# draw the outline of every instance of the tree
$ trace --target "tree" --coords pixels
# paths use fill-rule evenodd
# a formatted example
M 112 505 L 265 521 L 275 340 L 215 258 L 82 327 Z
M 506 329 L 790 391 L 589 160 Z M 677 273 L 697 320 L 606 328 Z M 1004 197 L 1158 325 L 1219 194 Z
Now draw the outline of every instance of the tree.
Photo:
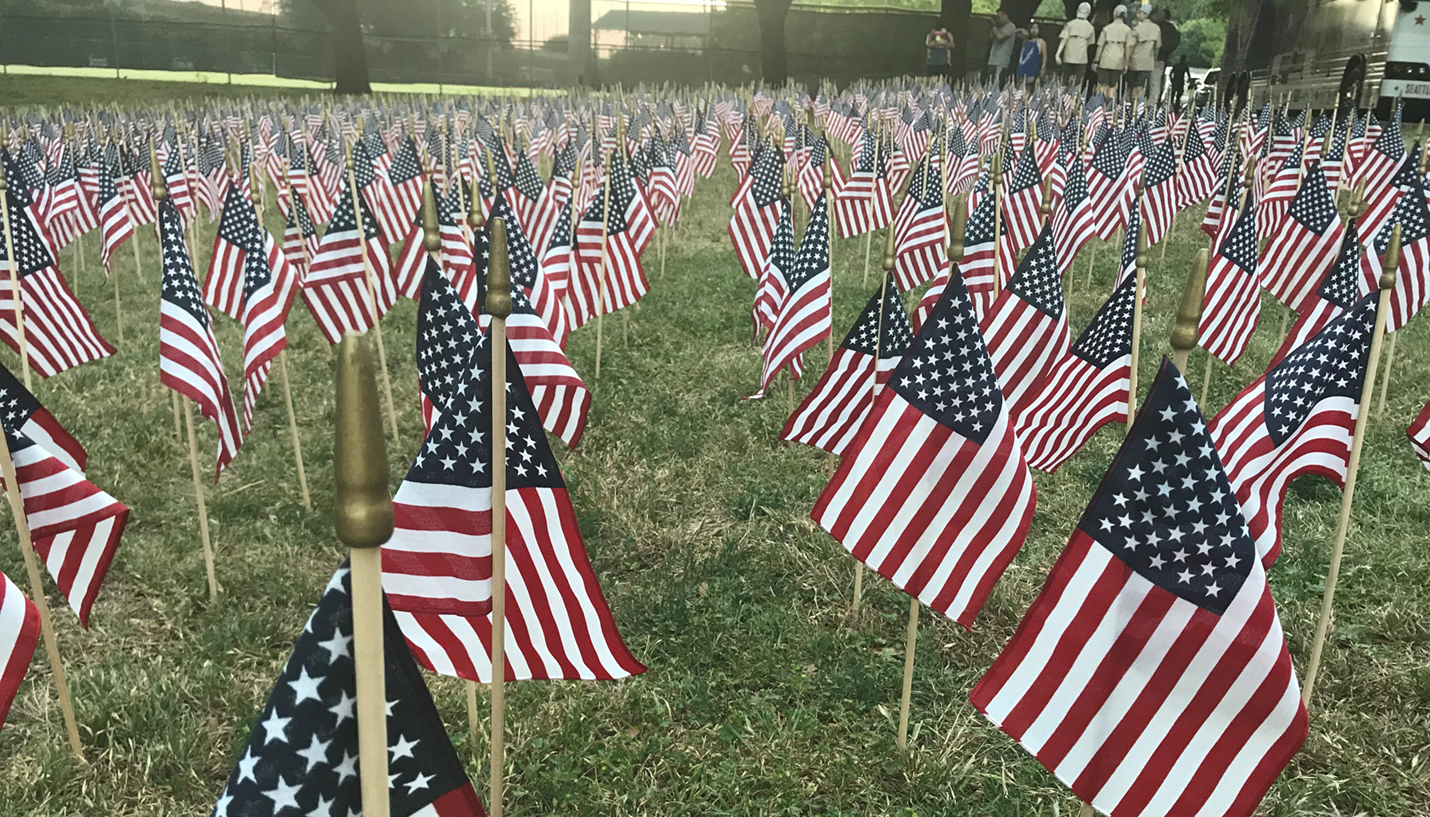
M 334 63 L 335 92 L 341 94 L 367 94 L 371 91 L 362 29 L 357 0 L 309 0 L 327 16 L 332 33 L 332 51 Z
M 787 15 L 792 0 L 754 0 L 760 33 L 761 75 L 766 83 L 773 86 L 781 86 L 787 81 L 788 67 L 785 43 L 785 28 Z

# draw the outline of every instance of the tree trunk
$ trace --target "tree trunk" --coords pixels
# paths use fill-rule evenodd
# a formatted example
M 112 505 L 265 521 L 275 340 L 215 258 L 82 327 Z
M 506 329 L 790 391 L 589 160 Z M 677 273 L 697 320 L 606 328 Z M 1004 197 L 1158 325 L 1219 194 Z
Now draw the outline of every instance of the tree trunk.
M 787 56 L 785 45 L 785 23 L 791 0 L 755 0 L 761 43 L 761 76 L 766 84 L 772 86 L 783 86 L 787 80 L 788 72 Z
M 311 0 L 328 17 L 333 36 L 331 45 L 334 63 L 335 92 L 339 94 L 367 94 L 371 91 L 359 11 L 356 0 Z
M 953 34 L 955 42 L 951 60 L 951 80 L 961 79 L 965 74 L 968 57 L 969 20 L 972 4 L 971 0 L 941 0 L 940 18 L 941 24 Z

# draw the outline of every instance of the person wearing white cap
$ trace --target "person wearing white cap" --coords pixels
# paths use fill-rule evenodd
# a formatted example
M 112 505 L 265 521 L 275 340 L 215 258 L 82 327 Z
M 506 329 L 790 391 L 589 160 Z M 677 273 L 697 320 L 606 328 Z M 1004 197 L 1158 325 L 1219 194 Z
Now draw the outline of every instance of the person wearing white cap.
M 1131 53 L 1126 80 L 1126 84 L 1135 98 L 1139 99 L 1147 90 L 1148 80 L 1155 67 L 1156 58 L 1161 45 L 1161 29 L 1150 17 L 1152 6 L 1143 3 L 1137 13 L 1137 25 L 1132 30 L 1132 36 L 1129 44 Z
M 1077 82 L 1081 87 L 1086 71 L 1089 52 L 1096 37 L 1095 29 L 1088 20 L 1091 10 L 1090 2 L 1082 2 L 1078 7 L 1075 18 L 1068 21 L 1061 30 L 1059 43 L 1055 56 L 1055 62 L 1061 66 L 1062 76 L 1065 82 Z
M 1127 66 L 1132 36 L 1131 28 L 1123 21 L 1126 13 L 1126 7 L 1118 4 L 1113 11 L 1113 19 L 1102 30 L 1098 40 L 1097 75 L 1099 90 L 1106 96 L 1115 95 Z

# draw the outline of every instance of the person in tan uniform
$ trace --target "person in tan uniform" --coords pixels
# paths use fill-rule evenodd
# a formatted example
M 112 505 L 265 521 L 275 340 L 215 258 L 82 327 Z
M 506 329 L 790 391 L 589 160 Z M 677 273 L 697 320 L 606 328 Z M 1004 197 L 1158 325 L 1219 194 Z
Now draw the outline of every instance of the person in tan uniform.
M 1078 7 L 1075 18 L 1068 21 L 1061 31 L 1059 44 L 1055 56 L 1055 63 L 1061 66 L 1061 73 L 1065 82 L 1076 82 L 1081 86 L 1086 70 L 1089 52 L 1096 37 L 1095 29 L 1087 19 L 1091 12 L 1091 4 L 1083 1 Z
M 1157 54 L 1161 46 L 1161 28 L 1150 19 L 1152 7 L 1145 3 L 1140 6 L 1137 15 L 1137 25 L 1133 28 L 1130 43 L 1130 55 L 1126 81 L 1126 86 L 1135 99 L 1140 99 L 1147 90 L 1149 78 L 1155 67 Z
M 1114 8 L 1112 21 L 1103 28 L 1099 37 L 1097 49 L 1097 78 L 1099 89 L 1106 96 L 1114 96 L 1127 66 L 1132 36 L 1131 29 L 1123 20 L 1126 13 L 1126 6 L 1119 5 Z

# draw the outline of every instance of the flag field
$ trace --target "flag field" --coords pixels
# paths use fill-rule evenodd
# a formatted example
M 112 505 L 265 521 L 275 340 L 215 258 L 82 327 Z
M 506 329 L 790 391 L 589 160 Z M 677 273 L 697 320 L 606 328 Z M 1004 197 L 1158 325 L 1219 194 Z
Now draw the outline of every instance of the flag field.
M 748 321 L 757 283 L 742 272 L 726 235 L 735 176 L 723 154 L 714 179 L 700 180 L 680 226 L 670 233 L 664 274 L 647 261 L 651 292 L 606 328 L 601 380 L 595 382 L 596 327 L 574 331 L 566 352 L 593 392 L 589 418 L 577 453 L 553 442 L 591 559 L 628 648 L 650 671 L 619 682 L 508 682 L 505 805 L 511 815 L 1071 815 L 1078 799 L 969 705 L 968 693 L 1015 631 L 1126 433 L 1121 423 L 1105 427 L 1055 474 L 1035 472 L 1039 500 L 1028 542 L 994 588 L 970 635 L 942 616 L 923 615 L 907 753 L 894 750 L 908 596 L 869 572 L 859 615 L 849 617 L 853 560 L 808 516 L 831 471 L 831 457 L 813 448 L 777 442 L 788 408 L 781 383 L 766 400 L 743 400 L 758 387 L 762 363 Z M 304 307 L 289 315 L 287 360 L 314 512 L 304 512 L 282 396 L 271 387 L 258 398 L 252 435 L 206 498 L 221 596 L 208 600 L 187 452 L 159 373 L 160 252 L 151 227 L 138 230 L 139 274 L 127 249 L 114 260 L 126 327 L 117 355 L 34 383 L 34 392 L 87 449 L 89 478 L 132 508 L 126 533 L 88 633 L 68 614 L 54 617 L 89 765 L 81 766 L 67 748 L 47 666 L 35 660 L 0 733 L 0 815 L 207 815 L 244 747 L 301 627 L 347 550 L 332 533 L 335 357 Z M 1422 318 L 1403 329 L 1383 413 L 1371 415 L 1332 632 L 1317 686 L 1308 740 L 1267 796 L 1263 814 L 1393 817 L 1422 812 L 1430 797 L 1430 480 L 1404 433 L 1429 395 L 1430 325 Z M 1304 672 L 1318 613 L 1341 493 L 1327 480 L 1307 476 L 1292 484 L 1283 514 L 1285 549 L 1268 577 L 1297 669 Z M 1206 245 L 1199 204 L 1177 218 L 1163 265 L 1150 253 L 1138 382 L 1146 389 L 1157 372 L 1194 254 Z M 400 436 L 387 441 L 394 490 L 423 438 L 413 351 L 418 304 L 402 299 L 382 323 Z M 198 91 L 233 94 L 239 89 L 92 79 L 4 77 L 0 84 L 28 104 L 50 89 L 65 103 L 151 100 Z M 1261 373 L 1279 343 L 1280 305 L 1264 292 L 1261 324 L 1235 370 L 1214 361 L 1207 418 Z M 105 338 L 118 338 L 112 282 L 102 276 L 97 232 L 84 236 L 84 269 L 73 246 L 59 260 L 72 288 Z M 863 279 L 864 238 L 833 239 L 833 331 L 842 338 L 880 282 Z M 1121 235 L 1098 249 L 1090 287 L 1085 247 L 1063 284 L 1074 338 L 1113 289 Z M 485 787 L 487 745 L 467 731 L 464 682 L 426 674 L 439 711 L 478 791 Z M 242 326 L 216 312 L 213 321 L 232 389 L 241 394 Z M 803 399 L 825 368 L 823 344 L 808 351 L 795 399 Z M 14 578 L 24 571 L 12 526 L 0 536 L 0 570 Z M 217 224 L 199 220 L 194 265 L 206 272 Z M 1195 351 L 1186 378 L 1198 388 L 1208 356 Z M 213 424 L 199 424 L 199 450 L 214 450 Z M 265 226 L 282 237 L 283 217 L 270 206 Z M 18 358 L 5 348 L 0 359 L 17 372 Z M 51 608 L 66 605 L 51 585 Z

